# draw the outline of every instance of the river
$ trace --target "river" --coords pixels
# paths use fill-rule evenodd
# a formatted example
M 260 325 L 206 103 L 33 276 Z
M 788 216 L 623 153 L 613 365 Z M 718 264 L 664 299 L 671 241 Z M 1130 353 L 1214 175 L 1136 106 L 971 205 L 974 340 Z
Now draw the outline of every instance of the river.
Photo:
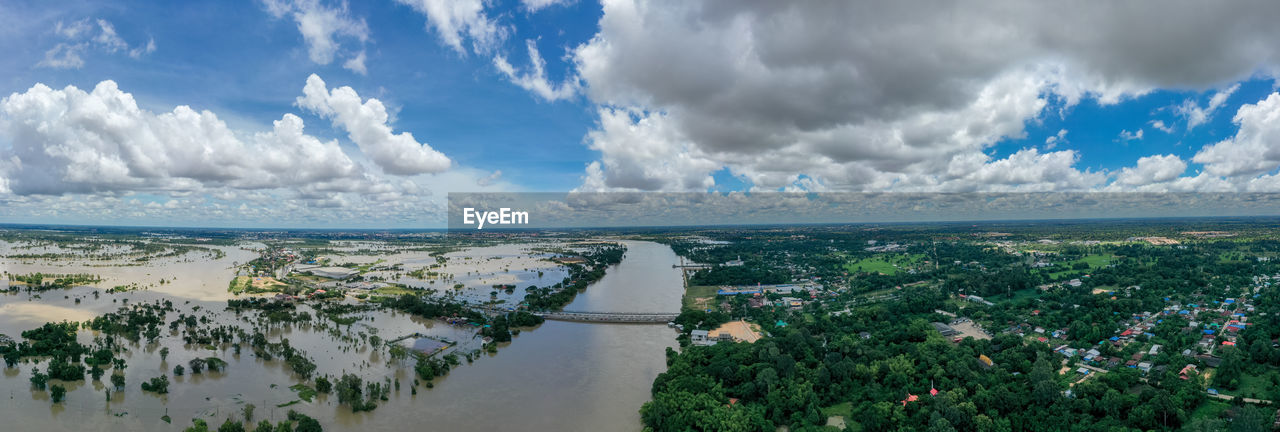
M 296 382 L 278 361 L 265 362 L 250 355 L 223 357 L 231 364 L 227 372 L 175 381 L 168 396 L 159 397 L 136 390 L 142 381 L 172 368 L 152 354 L 157 347 L 134 348 L 129 360 L 127 392 L 116 392 L 110 405 L 105 402 L 102 385 L 88 381 L 68 386 L 67 403 L 51 406 L 47 393 L 29 390 L 30 364 L 4 370 L 0 391 L 11 399 L 0 407 L 0 417 L 14 420 L 21 430 L 169 430 L 187 426 L 195 415 L 208 419 L 215 425 L 247 401 L 258 406 L 255 419 L 282 419 L 289 408 L 318 418 L 328 430 L 459 430 L 635 431 L 641 428 L 638 409 L 648 399 L 653 378 L 665 369 L 665 348 L 675 346 L 675 332 L 663 325 L 573 323 L 549 321 L 535 329 L 524 331 L 493 355 L 486 355 L 473 364 L 464 364 L 436 382 L 433 389 L 422 388 L 413 396 L 406 384 L 412 382 L 412 365 L 387 368 L 377 353 L 345 353 L 325 340 L 323 332 L 302 328 L 283 329 L 284 335 L 315 358 L 322 372 L 353 371 L 374 380 L 392 374 L 405 385 L 371 412 L 354 414 L 333 397 L 321 396 L 314 401 L 277 409 L 275 405 L 294 397 L 287 387 Z M 596 312 L 678 312 L 683 286 L 679 270 L 671 267 L 679 260 L 668 246 L 649 242 L 627 241 L 626 259 L 607 270 L 606 276 L 576 297 L 566 310 Z M 31 328 L 31 315 L 48 313 L 34 304 L 52 303 L 53 310 L 90 309 L 94 315 L 110 308 L 81 306 L 48 292 L 46 301 L 33 301 L 26 295 L 1 296 L 0 313 L 0 322 L 10 321 L 5 332 L 17 338 L 16 327 Z M 452 327 L 391 312 L 375 312 L 373 318 L 385 337 L 426 328 L 429 333 L 448 335 Z M 126 294 L 135 301 L 145 301 L 163 295 L 153 291 Z M 193 349 L 179 345 L 172 345 L 171 362 Z M 167 412 L 174 419 L 171 426 L 158 419 Z M 208 307 L 221 309 L 226 303 L 207 301 Z M 201 284 L 225 286 L 224 279 Z

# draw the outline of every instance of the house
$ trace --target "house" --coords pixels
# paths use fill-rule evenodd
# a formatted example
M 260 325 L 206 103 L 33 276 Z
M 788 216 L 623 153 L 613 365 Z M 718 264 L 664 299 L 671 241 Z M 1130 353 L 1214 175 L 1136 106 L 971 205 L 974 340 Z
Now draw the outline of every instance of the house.
M 697 346 L 706 346 L 713 345 L 717 342 L 710 339 L 708 330 L 692 330 L 690 334 L 691 343 Z
M 1148 352 L 1149 355 L 1157 355 L 1162 346 L 1158 344 L 1152 346 Z
M 1153 365 L 1149 362 L 1140 362 L 1136 365 L 1138 369 L 1145 373 L 1150 371 Z

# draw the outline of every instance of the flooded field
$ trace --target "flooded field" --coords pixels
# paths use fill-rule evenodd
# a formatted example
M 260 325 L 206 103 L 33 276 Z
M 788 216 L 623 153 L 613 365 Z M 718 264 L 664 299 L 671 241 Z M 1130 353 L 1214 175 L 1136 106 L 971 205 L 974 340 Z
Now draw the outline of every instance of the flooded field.
M 68 389 L 65 402 L 52 404 L 49 391 L 32 389 L 32 362 L 2 370 L 0 394 L 10 397 L 0 408 L 0 416 L 20 430 L 174 430 L 190 425 L 193 418 L 203 418 L 215 426 L 230 416 L 240 420 L 245 404 L 255 405 L 254 420 L 282 420 L 289 409 L 315 417 L 329 430 L 639 430 L 639 406 L 648 399 L 652 379 L 665 368 L 664 349 L 676 346 L 673 331 L 662 325 L 629 325 L 550 322 L 520 332 L 512 342 L 500 344 L 496 353 L 485 353 L 474 328 L 386 310 L 370 310 L 344 315 L 345 323 L 318 319 L 297 323 L 266 323 L 254 312 L 227 311 L 228 281 L 237 275 L 237 266 L 255 258 L 257 245 L 219 246 L 220 258 L 204 252 L 152 260 L 140 266 L 43 260 L 0 260 L 0 270 L 10 273 L 93 273 L 104 280 L 95 286 L 34 292 L 19 291 L 0 295 L 0 333 L 20 340 L 21 332 L 51 321 L 85 321 L 128 305 L 171 301 L 174 309 L 165 319 L 172 320 L 179 314 L 204 317 L 198 328 L 262 329 L 269 343 L 287 342 L 315 362 L 316 374 L 333 376 L 351 372 L 369 382 L 388 382 L 393 387 L 373 411 L 354 413 L 333 394 L 317 394 L 308 402 L 294 386 L 306 382 L 279 357 L 268 360 L 229 343 L 187 344 L 175 329 L 164 328 L 156 343 L 123 341 L 125 390 L 115 390 L 107 378 L 60 383 Z M 534 250 L 535 244 L 508 244 L 453 251 L 436 271 L 451 275 L 434 283 L 405 274 L 436 261 L 429 253 L 382 250 L 379 242 L 353 242 L 332 259 L 387 267 L 364 275 L 426 288 L 457 291 L 457 296 L 478 302 L 502 300 L 501 306 L 517 304 L 526 284 L 543 286 L 566 277 L 566 271 Z M 564 309 L 597 312 L 678 312 L 682 287 L 676 256 L 668 247 L 653 243 L 628 241 L 626 257 Z M 389 340 L 409 347 L 423 341 L 449 341 L 445 353 L 474 354 L 474 363 L 463 361 L 446 376 L 415 386 L 414 360 L 392 360 Z M 224 371 L 175 376 L 173 368 L 195 358 L 216 357 L 228 363 Z M 168 395 L 140 391 L 142 383 L 161 374 L 171 378 Z M 90 344 L 104 335 L 82 329 L 76 336 L 82 344 Z M 491 295 L 495 284 L 517 284 L 515 293 Z M 103 289 L 132 283 L 144 289 L 108 294 Z M 296 310 L 318 317 L 325 312 L 300 304 Z M 342 302 L 357 306 L 364 303 L 350 298 Z M 158 354 L 167 347 L 167 359 Z

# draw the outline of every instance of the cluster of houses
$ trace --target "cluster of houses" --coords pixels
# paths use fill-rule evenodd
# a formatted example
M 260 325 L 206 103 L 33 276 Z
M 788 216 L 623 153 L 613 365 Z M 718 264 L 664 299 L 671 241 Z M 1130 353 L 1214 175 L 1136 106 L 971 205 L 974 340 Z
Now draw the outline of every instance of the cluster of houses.
M 1146 312 L 1127 318 L 1122 328 L 1116 335 L 1097 343 L 1098 348 L 1108 343 L 1117 348 L 1122 348 L 1142 336 L 1155 337 L 1152 331 L 1168 317 L 1176 315 L 1189 320 L 1183 331 L 1199 333 L 1200 338 L 1193 347 L 1185 348 L 1181 351 L 1182 356 L 1196 359 L 1205 366 L 1217 367 L 1222 360 L 1213 354 L 1218 347 L 1235 345 L 1239 332 L 1247 328 L 1249 315 L 1255 311 L 1255 306 L 1245 298 L 1227 298 L 1219 300 L 1209 300 L 1208 304 L 1190 303 L 1183 305 L 1166 298 L 1170 304 L 1157 313 Z M 1082 350 L 1063 344 L 1053 349 L 1069 359 L 1079 357 L 1083 364 L 1110 370 L 1119 367 L 1137 368 L 1145 374 L 1159 374 L 1165 371 L 1169 365 L 1155 365 L 1151 360 L 1164 351 L 1165 347 L 1159 344 L 1153 344 L 1125 358 L 1105 355 L 1097 348 Z M 1189 363 L 1179 369 L 1179 378 L 1186 379 L 1200 373 L 1196 365 Z M 1065 336 L 1066 329 L 1052 331 L 1052 337 Z M 1036 327 L 1035 332 L 1044 333 L 1042 328 Z M 1081 368 L 1084 374 L 1088 373 L 1088 368 Z M 1258 287 L 1266 286 L 1260 280 Z

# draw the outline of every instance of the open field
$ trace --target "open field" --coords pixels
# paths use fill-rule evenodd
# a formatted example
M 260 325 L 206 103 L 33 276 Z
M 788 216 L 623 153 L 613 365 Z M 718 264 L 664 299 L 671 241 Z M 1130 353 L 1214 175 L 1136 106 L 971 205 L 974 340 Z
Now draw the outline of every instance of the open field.
M 683 307 L 690 309 L 706 309 L 714 299 L 718 290 L 717 286 L 698 285 L 688 286 L 682 299 Z
M 845 270 L 851 272 L 858 272 L 879 273 L 887 275 L 893 275 L 919 263 L 925 256 L 921 254 L 895 254 L 893 255 L 879 255 L 849 262 L 844 265 Z

